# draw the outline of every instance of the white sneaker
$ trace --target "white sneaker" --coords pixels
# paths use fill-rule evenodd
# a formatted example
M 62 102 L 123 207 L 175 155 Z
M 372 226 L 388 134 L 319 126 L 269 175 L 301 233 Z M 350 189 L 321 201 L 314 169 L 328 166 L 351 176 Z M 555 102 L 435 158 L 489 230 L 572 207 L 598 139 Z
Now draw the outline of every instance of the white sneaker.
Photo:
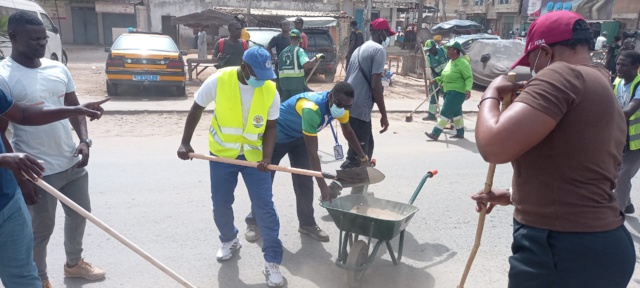
M 266 262 L 263 270 L 263 274 L 267 277 L 267 285 L 270 287 L 280 287 L 284 285 L 284 280 L 281 273 L 280 274 L 279 264 Z
M 235 251 L 241 248 L 242 246 L 238 238 L 235 238 L 234 240 L 227 242 L 223 242 L 221 247 L 218 251 L 216 256 L 218 261 L 224 261 L 230 259 L 233 255 L 234 251 Z

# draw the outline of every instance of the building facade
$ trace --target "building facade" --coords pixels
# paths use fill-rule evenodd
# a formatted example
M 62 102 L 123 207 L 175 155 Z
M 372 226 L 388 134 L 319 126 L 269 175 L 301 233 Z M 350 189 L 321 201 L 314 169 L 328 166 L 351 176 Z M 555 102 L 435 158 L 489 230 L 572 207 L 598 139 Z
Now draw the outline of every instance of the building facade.
M 510 32 L 515 32 L 526 31 L 528 27 L 527 17 L 523 17 L 519 15 L 520 4 L 520 0 L 459 0 L 459 9 L 458 14 L 461 19 L 466 19 L 474 21 L 482 25 L 488 30 L 504 38 L 508 38 L 511 36 Z
M 101 1 L 89 0 L 76 0 L 72 1 L 64 0 L 41 0 L 37 1 L 50 16 L 56 25 L 60 27 L 62 43 L 70 43 L 92 45 L 110 45 L 119 34 L 126 32 L 129 27 L 137 27 L 137 23 L 146 17 L 146 9 L 141 1 L 115 0 L 105 0 Z

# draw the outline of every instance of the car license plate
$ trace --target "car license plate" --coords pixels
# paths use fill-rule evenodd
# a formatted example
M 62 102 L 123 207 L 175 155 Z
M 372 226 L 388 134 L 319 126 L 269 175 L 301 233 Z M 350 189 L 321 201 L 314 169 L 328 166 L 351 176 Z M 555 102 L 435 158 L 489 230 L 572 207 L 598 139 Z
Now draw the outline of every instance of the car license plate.
M 159 81 L 159 76 L 157 75 L 133 75 L 133 80 L 136 81 Z

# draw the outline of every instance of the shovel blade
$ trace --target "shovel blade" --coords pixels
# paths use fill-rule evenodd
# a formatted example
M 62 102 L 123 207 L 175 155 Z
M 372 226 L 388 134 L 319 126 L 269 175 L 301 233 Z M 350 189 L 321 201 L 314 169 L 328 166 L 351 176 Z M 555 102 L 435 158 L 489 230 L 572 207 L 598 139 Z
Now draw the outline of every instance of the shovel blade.
M 343 188 L 366 185 L 378 183 L 384 180 L 385 176 L 382 172 L 372 167 L 360 167 L 356 168 L 338 170 L 336 174 L 336 180 L 340 182 Z

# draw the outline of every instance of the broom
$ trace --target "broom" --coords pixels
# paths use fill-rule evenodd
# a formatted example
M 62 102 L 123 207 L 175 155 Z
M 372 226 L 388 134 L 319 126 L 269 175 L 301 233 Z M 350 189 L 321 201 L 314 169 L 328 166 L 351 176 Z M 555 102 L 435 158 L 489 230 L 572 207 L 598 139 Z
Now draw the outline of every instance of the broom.
M 456 288 L 463 288 L 467 277 L 471 268 L 473 262 L 480 246 L 481 242 L 486 214 L 487 206 L 486 206 L 479 212 L 479 217 L 478 224 L 476 232 L 474 245 L 465 267 L 465 269 L 459 284 Z M 496 164 L 490 163 L 486 178 L 484 189 L 482 193 L 486 194 L 490 192 L 492 188 L 494 175 L 496 167 Z M 512 99 L 512 95 L 510 94 L 504 96 L 501 108 L 502 113 L 511 103 Z M 515 78 L 516 76 L 515 72 L 508 72 L 507 79 L 512 82 L 515 82 Z
M 417 107 L 410 113 L 406 116 L 405 121 L 408 122 L 412 122 L 413 120 L 413 113 L 415 113 L 425 102 L 429 100 L 429 94 L 430 80 L 427 79 L 427 68 L 426 70 L 427 63 L 426 54 L 423 47 L 420 47 L 421 52 L 424 60 L 425 62 L 425 67 L 421 69 L 423 69 L 423 77 L 425 84 L 426 95 L 428 95 L 426 100 L 425 100 Z M 437 91 L 437 89 L 433 92 Z

